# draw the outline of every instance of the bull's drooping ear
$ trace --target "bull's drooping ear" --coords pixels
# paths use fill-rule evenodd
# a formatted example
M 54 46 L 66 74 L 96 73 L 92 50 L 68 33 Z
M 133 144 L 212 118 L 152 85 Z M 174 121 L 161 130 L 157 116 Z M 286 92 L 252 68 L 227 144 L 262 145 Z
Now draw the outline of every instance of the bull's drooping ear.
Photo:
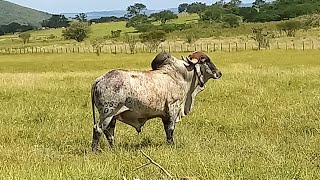
M 195 67 L 196 72 L 199 82 L 200 87 L 204 87 L 205 82 L 204 84 L 204 78 L 201 72 L 201 68 L 199 64 L 196 64 Z

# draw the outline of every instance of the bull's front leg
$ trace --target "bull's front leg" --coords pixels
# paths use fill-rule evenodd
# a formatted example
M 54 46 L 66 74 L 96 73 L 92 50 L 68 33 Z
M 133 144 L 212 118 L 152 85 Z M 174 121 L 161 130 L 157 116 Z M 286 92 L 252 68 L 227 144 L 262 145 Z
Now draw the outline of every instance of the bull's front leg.
M 173 134 L 175 129 L 175 123 L 178 117 L 179 112 L 178 108 L 179 109 L 176 105 L 176 102 L 175 104 L 169 105 L 167 106 L 167 110 L 164 117 L 162 119 L 163 122 L 166 135 L 167 143 L 170 144 L 174 144 Z

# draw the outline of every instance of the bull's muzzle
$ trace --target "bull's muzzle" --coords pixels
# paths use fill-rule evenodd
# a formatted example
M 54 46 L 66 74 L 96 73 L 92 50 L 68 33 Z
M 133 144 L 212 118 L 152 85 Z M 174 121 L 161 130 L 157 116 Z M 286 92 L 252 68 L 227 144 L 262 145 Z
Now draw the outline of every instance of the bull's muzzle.
M 214 74 L 213 72 L 213 77 L 214 79 L 218 79 L 221 78 L 222 74 L 221 72 L 217 70 Z

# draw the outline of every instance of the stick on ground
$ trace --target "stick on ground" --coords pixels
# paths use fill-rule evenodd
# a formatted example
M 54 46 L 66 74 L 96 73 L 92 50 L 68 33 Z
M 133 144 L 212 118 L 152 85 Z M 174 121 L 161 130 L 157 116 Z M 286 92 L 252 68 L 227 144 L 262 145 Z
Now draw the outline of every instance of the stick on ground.
M 166 175 L 172 179 L 173 177 L 170 173 L 159 164 L 156 162 L 154 160 L 141 150 L 140 151 L 150 162 L 140 166 L 134 169 L 134 171 L 144 167 L 150 164 L 153 164 L 162 170 Z

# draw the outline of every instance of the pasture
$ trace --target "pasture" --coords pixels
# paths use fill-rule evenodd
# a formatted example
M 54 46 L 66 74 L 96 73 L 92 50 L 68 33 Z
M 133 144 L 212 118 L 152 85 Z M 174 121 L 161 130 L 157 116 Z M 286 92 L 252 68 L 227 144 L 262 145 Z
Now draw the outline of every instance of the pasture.
M 104 152 L 97 154 L 91 153 L 92 128 L 93 124 L 90 97 L 90 90 L 94 79 L 111 69 L 117 68 L 150 70 L 150 65 L 155 53 L 129 55 L 125 54 L 103 54 L 99 56 L 87 53 L 81 54 L 46 54 L 0 55 L 0 179 L 121 179 L 123 175 L 128 179 L 138 178 L 143 179 L 167 179 L 166 175 L 152 165 L 133 171 L 137 167 L 149 161 L 138 150 L 142 150 L 179 179 L 320 179 L 320 50 L 293 51 L 272 50 L 268 51 L 221 52 L 209 53 L 215 65 L 223 72 L 222 79 L 209 81 L 204 91 L 198 95 L 193 112 L 177 124 L 175 134 L 175 146 L 165 145 L 165 133 L 160 119 L 149 120 L 144 126 L 141 134 L 137 134 L 134 128 L 117 121 L 115 132 L 115 147 L 111 149 L 103 136 L 101 146 Z M 174 53 L 178 57 L 189 53 Z

